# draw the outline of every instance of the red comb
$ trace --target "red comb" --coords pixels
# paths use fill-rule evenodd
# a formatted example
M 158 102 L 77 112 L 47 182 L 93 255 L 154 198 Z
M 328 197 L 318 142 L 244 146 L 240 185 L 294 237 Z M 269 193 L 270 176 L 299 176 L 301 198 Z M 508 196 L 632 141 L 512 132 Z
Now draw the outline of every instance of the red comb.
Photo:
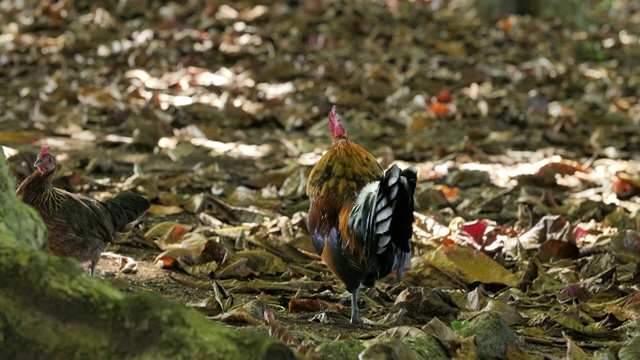
M 38 158 L 39 158 L 48 153 L 50 149 L 50 147 L 48 146 L 46 146 L 42 148 L 38 156 Z
M 344 137 L 346 136 L 346 132 L 342 126 L 341 121 L 338 115 L 337 114 L 336 107 L 337 106 L 333 105 L 329 114 L 330 131 L 331 131 L 333 137 L 335 138 L 340 137 Z

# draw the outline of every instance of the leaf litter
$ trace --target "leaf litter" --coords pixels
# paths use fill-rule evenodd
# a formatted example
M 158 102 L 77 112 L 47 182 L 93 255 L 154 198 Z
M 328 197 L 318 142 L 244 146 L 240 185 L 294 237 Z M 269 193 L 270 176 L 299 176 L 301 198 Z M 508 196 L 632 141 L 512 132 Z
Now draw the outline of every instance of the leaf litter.
M 130 236 L 123 238 L 101 264 L 103 278 L 126 292 L 151 291 L 194 307 L 213 320 L 270 334 L 312 358 L 354 358 L 380 352 L 391 358 L 540 358 L 544 355 L 573 358 L 635 358 L 638 353 L 640 261 L 640 167 L 638 162 L 640 105 L 636 92 L 640 79 L 633 62 L 640 54 L 637 30 L 637 4 L 626 1 L 567 9 L 546 3 L 525 17 L 509 6 L 499 11 L 492 2 L 382 1 L 239 2 L 221 5 L 205 2 L 96 5 L 83 1 L 10 3 L 0 9 L 3 26 L 0 38 L 2 73 L 7 80 L 0 94 L 7 107 L 0 117 L 0 142 L 18 182 L 30 174 L 38 146 L 55 146 L 62 169 L 55 186 L 100 197 L 132 189 L 151 199 L 152 207 Z M 343 287 L 316 256 L 304 223 L 308 204 L 304 190 L 309 170 L 330 145 L 325 116 L 332 103 L 342 108 L 350 136 L 373 153 L 385 167 L 396 161 L 419 168 L 412 264 L 404 280 L 385 279 L 359 297 L 367 326 L 348 326 L 349 302 Z

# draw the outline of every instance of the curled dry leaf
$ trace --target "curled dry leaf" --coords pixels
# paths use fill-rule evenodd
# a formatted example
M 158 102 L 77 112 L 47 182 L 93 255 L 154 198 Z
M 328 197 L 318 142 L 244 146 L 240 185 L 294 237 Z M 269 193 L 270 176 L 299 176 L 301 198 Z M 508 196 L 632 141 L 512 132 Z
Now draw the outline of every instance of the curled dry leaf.
M 191 274 L 209 274 L 210 272 L 216 270 L 206 269 L 197 269 L 191 268 L 195 265 L 198 265 L 200 256 L 206 244 L 209 240 L 203 235 L 198 233 L 189 233 L 180 239 L 180 242 L 171 243 L 161 240 L 155 241 L 161 249 L 166 249 L 156 257 L 155 262 L 157 264 L 161 263 L 163 267 L 173 266 L 177 263 L 185 270 L 189 269 Z M 172 259 L 176 261 L 167 260 L 169 259 Z M 172 238 L 171 241 L 176 240 Z
M 243 305 L 242 307 L 256 319 L 262 319 L 265 311 L 269 309 L 269 305 L 266 300 L 260 298 L 254 299 Z
M 288 308 L 289 312 L 293 313 L 298 312 L 318 312 L 322 310 L 322 306 L 319 300 L 315 299 L 310 299 L 292 298 L 288 304 Z
M 262 325 L 262 322 L 253 316 L 242 307 L 239 307 L 231 311 L 213 317 L 213 319 L 229 325 L 240 326 L 257 326 Z
M 275 319 L 275 315 L 272 310 L 268 309 L 264 311 L 264 323 L 269 326 L 269 336 L 273 338 L 279 339 L 288 345 L 296 345 L 300 343 L 291 332 L 291 331 L 282 325 Z
M 138 272 L 138 264 L 133 258 L 125 256 L 111 252 L 103 252 L 101 255 L 102 258 L 105 258 L 115 260 L 119 263 L 118 268 L 122 273 L 127 274 L 134 274 Z
M 213 228 L 218 228 L 222 227 L 224 223 L 220 220 L 210 215 L 203 212 L 201 212 L 198 216 L 199 221 L 205 226 L 207 226 Z
M 408 310 L 401 308 L 397 308 L 387 313 L 382 319 L 377 321 L 377 324 L 383 326 L 387 327 L 394 326 L 400 326 L 405 324 L 406 322 L 405 318 L 407 314 Z
M 327 324 L 331 322 L 326 312 L 321 312 L 316 314 L 310 319 L 308 320 L 311 322 L 318 322 L 322 324 Z
M 215 280 L 213 280 L 212 285 L 214 292 L 214 296 L 216 301 L 220 306 L 223 312 L 226 312 L 232 306 L 234 301 L 232 296 Z
M 200 255 L 200 262 L 203 263 L 212 262 L 216 262 L 219 264 L 223 264 L 234 254 L 225 244 L 221 242 L 219 238 L 207 240 L 202 251 Z
M 525 325 L 526 321 L 518 311 L 514 308 L 505 302 L 500 300 L 493 299 L 488 302 L 486 307 L 481 310 L 484 311 L 491 311 L 500 313 L 503 317 L 509 326 L 520 325 Z
M 166 250 L 160 254 L 155 258 L 154 263 L 158 266 L 162 268 L 173 268 L 184 265 L 193 264 L 196 262 L 197 256 L 193 251 L 189 249 L 179 248 L 171 248 Z
M 217 239 L 208 239 L 201 234 L 189 233 L 184 239 L 178 248 L 181 249 L 186 248 L 190 252 L 188 257 L 184 256 L 188 252 L 180 252 L 183 256 L 177 258 L 179 265 L 188 273 L 194 276 L 208 278 L 215 276 L 219 268 L 221 268 L 228 259 L 233 258 L 235 254 Z M 164 252 L 172 250 L 170 249 Z
M 130 257 L 128 257 L 122 256 L 120 262 L 119 269 L 122 273 L 127 274 L 136 274 L 138 271 L 138 263 Z
M 445 349 L 449 358 L 456 359 L 473 359 L 478 358 L 477 353 L 477 348 L 474 337 L 470 337 L 464 338 L 452 330 L 449 326 L 442 322 L 439 318 L 435 317 L 421 328 L 425 335 L 431 335 L 438 339 L 440 343 Z
M 411 326 L 398 326 L 386 330 L 378 335 L 376 338 L 381 339 L 399 339 L 401 340 L 405 338 L 414 338 L 428 336 L 424 331 L 415 327 Z
M 455 318 L 461 311 L 458 306 L 448 294 L 442 290 L 437 289 L 428 290 L 424 287 L 408 287 L 401 292 L 397 297 L 393 307 L 401 307 L 407 309 L 411 317 L 418 319 L 427 318 L 435 316 Z
M 519 240 L 525 249 L 534 249 L 540 247 L 538 246 L 548 240 L 555 240 L 569 242 L 575 244 L 574 234 L 573 233 L 571 224 L 561 215 L 548 215 L 543 217 L 537 222 L 535 226 L 519 237 Z
M 617 259 L 623 263 L 636 262 L 640 257 L 640 234 L 635 230 L 627 230 L 616 234 L 611 237 L 610 249 Z
M 254 276 L 257 274 L 254 269 L 250 267 L 249 260 L 245 258 L 241 258 L 236 261 L 231 263 L 223 269 L 215 276 L 220 279 L 243 278 L 250 276 Z
M 216 274 L 220 266 L 217 262 L 213 261 L 199 264 L 191 265 L 186 261 L 182 258 L 178 258 L 177 261 L 181 268 L 188 273 L 193 276 L 201 278 L 210 278 Z M 164 261 L 166 259 L 161 259 Z
M 485 307 L 488 302 L 487 298 L 482 290 L 482 287 L 478 287 L 467 294 L 467 307 L 472 310 L 478 311 Z
M 535 257 L 543 263 L 548 263 L 553 262 L 564 259 L 576 259 L 579 255 L 579 250 L 575 244 L 571 242 L 550 239 L 545 242 L 540 246 Z
M 285 263 L 278 257 L 264 250 L 246 250 L 235 253 L 239 260 L 235 263 L 224 269 L 217 275 L 221 278 L 240 277 L 245 277 L 251 275 L 275 275 L 283 273 L 286 269 Z
M 221 314 L 226 311 L 222 309 L 220 304 L 214 296 L 209 296 L 203 301 L 192 303 L 187 304 L 193 308 L 197 310 L 210 317 L 215 316 Z
M 162 205 L 152 204 L 148 211 L 146 211 L 150 214 L 157 215 L 175 215 L 180 214 L 184 212 L 183 208 L 179 206 L 166 206 Z
M 169 244 L 174 244 L 180 242 L 183 236 L 192 229 L 192 226 L 170 222 L 162 222 L 157 224 L 145 233 L 144 237 L 155 242 L 158 247 L 162 250 L 165 250 Z
M 262 222 L 265 217 L 273 218 L 278 217 L 273 213 L 263 210 L 259 210 L 251 207 L 243 208 L 230 205 L 215 197 L 211 197 L 212 203 L 212 215 L 229 223 L 235 225 L 242 225 L 251 224 L 256 225 Z
M 159 205 L 157 210 L 163 210 L 168 212 L 164 215 L 174 214 L 178 214 L 185 210 L 190 213 L 198 213 L 203 206 L 205 198 L 202 194 L 184 195 L 179 195 L 167 192 L 161 192 L 157 195 L 163 205 L 161 209 Z M 170 213 L 171 209 L 178 212 Z M 176 210 L 181 209 L 182 211 Z
M 551 309 L 548 313 L 552 320 L 553 320 L 560 325 L 570 330 L 589 336 L 603 338 L 616 336 L 615 332 L 613 332 L 609 329 L 600 327 L 597 323 L 591 323 L 587 325 L 583 324 L 581 319 L 578 319 L 573 316 L 566 313 L 560 313 L 555 310 Z
M 186 233 L 182 238 L 172 237 L 164 238 L 156 241 L 156 243 L 160 249 L 166 249 L 179 248 L 189 250 L 193 252 L 196 257 L 200 255 L 209 239 L 206 238 L 203 234 L 199 233 Z
M 300 249 L 291 243 L 284 243 L 276 247 L 276 249 L 280 254 L 282 259 L 288 263 L 292 263 L 303 264 L 318 258 L 315 256 L 311 256 L 307 253 L 299 251 Z

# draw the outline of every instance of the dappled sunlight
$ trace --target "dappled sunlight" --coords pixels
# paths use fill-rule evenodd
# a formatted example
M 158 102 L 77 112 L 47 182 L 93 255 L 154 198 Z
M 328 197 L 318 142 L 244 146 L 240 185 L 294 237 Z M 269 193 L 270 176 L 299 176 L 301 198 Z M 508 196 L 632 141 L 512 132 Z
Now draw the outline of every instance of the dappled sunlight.
M 539 355 L 561 357 L 577 347 L 609 354 L 632 348 L 637 314 L 640 250 L 640 40 L 640 4 L 630 1 L 503 2 L 414 0 L 223 2 L 196 0 L 186 2 L 124 1 L 101 3 L 63 1 L 0 1 L 0 72 L 3 76 L 0 145 L 18 185 L 31 174 L 42 146 L 50 146 L 59 166 L 54 187 L 102 201 L 129 190 L 150 200 L 151 208 L 98 264 L 100 279 L 127 293 L 154 292 L 199 310 L 212 321 L 263 333 L 265 329 L 305 357 L 334 358 L 331 349 L 347 350 L 355 358 L 398 350 L 400 358 L 425 357 L 420 339 L 429 339 L 441 358 L 518 358 Z M 388 204 L 378 186 L 411 188 L 407 176 L 383 178 L 373 160 L 384 169 L 414 167 L 418 173 L 414 196 L 414 218 L 409 260 L 402 281 L 387 276 L 357 295 L 364 327 L 348 326 L 351 309 L 345 300 L 345 283 L 331 273 L 317 250 L 319 237 L 309 233 L 310 171 L 334 144 L 328 114 L 335 105 L 347 137 L 372 155 L 366 166 L 347 155 L 315 176 L 316 183 L 334 183 L 319 210 L 318 223 L 327 229 L 354 226 L 351 216 Z M 381 229 L 391 217 L 381 210 L 349 238 L 349 246 L 368 254 L 367 269 L 386 262 L 384 248 Z M 505 352 L 493 353 L 485 334 L 498 333 L 511 344 Z M 336 202 L 344 212 L 337 226 L 327 220 Z M 409 236 L 410 212 L 403 216 Z M 497 331 L 477 331 L 501 323 Z M 353 264 L 354 258 L 335 258 Z
M 215 153 L 228 155 L 232 157 L 236 157 L 261 158 L 274 150 L 270 145 L 250 145 L 238 143 L 225 143 L 217 141 L 194 138 L 191 141 L 192 144 L 210 149 L 212 149 Z

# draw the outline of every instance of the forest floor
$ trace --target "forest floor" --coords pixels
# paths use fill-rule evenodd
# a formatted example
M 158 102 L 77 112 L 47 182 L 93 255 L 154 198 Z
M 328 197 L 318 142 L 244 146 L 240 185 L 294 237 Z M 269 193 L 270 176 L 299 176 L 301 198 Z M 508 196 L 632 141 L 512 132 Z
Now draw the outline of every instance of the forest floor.
M 459 1 L 269 1 L 211 2 L 120 1 L 104 8 L 91 2 L 62 0 L 0 5 L 0 69 L 5 85 L 1 88 L 0 141 L 18 182 L 30 174 L 39 147 L 49 145 L 61 166 L 56 186 L 101 199 L 129 189 L 149 197 L 153 206 L 129 237 L 109 249 L 97 267 L 100 278 L 127 292 L 153 292 L 198 309 L 214 321 L 273 334 L 308 356 L 328 356 L 317 346 L 339 340 L 357 340 L 358 351 L 379 341 L 435 335 L 449 357 L 488 356 L 481 344 L 470 345 L 464 332 L 482 313 L 497 312 L 509 326 L 502 334 L 526 353 L 504 348 L 499 358 L 594 357 L 634 358 L 640 351 L 640 269 L 640 129 L 639 6 L 631 2 L 594 2 L 580 11 L 516 15 Z M 335 103 L 350 138 L 371 152 L 385 168 L 394 163 L 418 168 L 412 266 L 403 282 L 388 278 L 359 293 L 366 325 L 350 326 L 348 294 L 313 251 L 304 220 L 309 204 L 304 188 L 311 167 L 332 144 L 326 115 Z M 265 326 L 261 315 L 269 307 L 277 320 Z M 447 325 L 448 330 L 433 325 L 435 317 Z

